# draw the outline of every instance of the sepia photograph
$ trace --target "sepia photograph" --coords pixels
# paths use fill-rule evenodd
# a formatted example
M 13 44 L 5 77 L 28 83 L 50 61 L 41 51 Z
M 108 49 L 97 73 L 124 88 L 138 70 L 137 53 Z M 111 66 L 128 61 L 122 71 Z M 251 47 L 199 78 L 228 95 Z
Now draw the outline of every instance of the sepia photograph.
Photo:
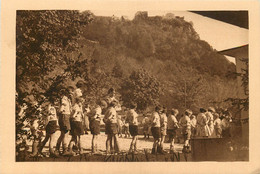
M 195 2 L 191 3 L 118 1 L 108 1 L 64 3 L 50 4 L 41 2 L 28 7 L 30 0 L 24 4 L 19 2 L 8 11 L 5 5 L 3 13 L 11 15 L 9 24 L 7 16 L 1 17 L 1 29 L 10 35 L 1 32 L 1 42 L 3 53 L 1 53 L 1 111 L 3 115 L 1 122 L 4 131 L 1 131 L 1 147 L 0 160 L 6 171 L 18 173 L 21 169 L 24 173 L 42 172 L 59 173 L 84 172 L 82 166 L 91 173 L 109 172 L 114 173 L 156 173 L 160 171 L 168 173 L 175 167 L 181 167 L 180 173 L 201 173 L 200 169 L 214 173 L 221 173 L 217 168 L 234 173 L 259 173 L 260 167 L 255 160 L 259 150 L 259 135 L 257 128 L 258 103 L 259 97 L 257 74 L 259 38 L 259 18 L 253 5 L 258 3 L 234 3 L 234 8 L 220 3 L 204 3 L 205 8 Z
M 116 11 L 112 14 L 100 11 L 56 10 L 17 10 L 16 17 L 16 161 L 161 161 L 249 161 L 249 155 L 249 129 L 248 56 L 248 11 L 186 11 L 158 12 L 138 11 L 134 13 L 121 13 Z

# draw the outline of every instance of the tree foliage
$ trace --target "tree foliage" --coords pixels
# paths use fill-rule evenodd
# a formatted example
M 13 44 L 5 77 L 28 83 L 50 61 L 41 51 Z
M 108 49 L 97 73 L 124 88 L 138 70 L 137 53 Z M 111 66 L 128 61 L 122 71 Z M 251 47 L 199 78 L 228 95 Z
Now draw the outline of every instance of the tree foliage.
M 229 62 L 224 56 L 217 53 L 206 41 L 202 41 L 194 29 L 192 22 L 185 21 L 183 17 L 179 17 L 173 15 L 149 17 L 146 13 L 138 12 L 133 20 L 114 20 L 108 17 L 95 17 L 92 23 L 85 28 L 83 35 L 86 39 L 90 39 L 99 42 L 99 46 L 95 49 L 96 54 L 92 57 L 98 60 L 101 69 L 105 69 L 105 72 L 112 71 L 112 77 L 111 81 L 123 81 L 129 78 L 131 73 L 137 69 L 142 68 L 148 71 L 153 76 L 157 78 L 164 92 L 159 98 L 159 102 L 169 107 L 185 107 L 185 97 L 186 99 L 186 107 L 190 107 L 196 110 L 200 107 L 204 106 L 215 105 L 221 107 L 227 106 L 223 102 L 227 96 L 232 97 L 236 96 L 236 92 L 234 89 L 235 76 L 229 76 L 236 71 L 235 65 Z M 120 66 L 120 74 L 121 77 L 115 77 L 115 73 Z M 186 94 L 184 94 L 184 87 L 186 83 Z
M 127 105 L 132 101 L 138 103 L 140 111 L 158 102 L 169 107 L 186 107 L 197 109 L 200 106 L 204 106 L 210 103 L 222 102 L 223 96 L 234 97 L 233 87 L 235 78 L 227 75 L 235 72 L 235 65 L 228 62 L 224 56 L 220 55 L 206 42 L 201 40 L 193 27 L 192 22 L 187 22 L 184 18 L 169 14 L 162 16 L 149 17 L 146 12 L 138 12 L 134 20 L 120 19 L 112 17 L 102 17 L 94 16 L 89 12 L 49 10 L 51 11 L 17 11 L 17 90 L 31 94 L 41 92 L 51 96 L 59 86 L 67 86 L 74 83 L 79 79 L 84 81 L 84 94 L 89 102 L 94 102 L 104 96 L 109 88 L 113 87 L 121 93 L 123 102 Z
M 78 65 L 84 66 L 88 62 L 78 59 L 82 56 L 79 51 L 79 41 L 82 28 L 88 24 L 92 20 L 91 13 L 86 12 L 80 13 L 79 11 L 57 10 L 42 10 L 38 11 L 17 11 L 16 36 L 17 45 L 16 46 L 17 90 L 22 93 L 26 92 L 31 94 L 32 89 L 38 92 L 45 92 L 57 79 L 56 84 L 64 77 L 69 75 L 73 77 L 80 75 L 82 71 L 78 69 L 82 67 Z
M 143 69 L 140 69 L 136 71 L 133 71 L 129 78 L 122 84 L 122 87 L 120 91 L 122 96 L 122 99 L 125 105 L 128 106 L 133 102 L 137 104 L 137 109 L 140 110 L 144 110 L 150 105 L 158 104 L 159 98 L 162 93 L 162 89 L 160 84 L 158 80 L 154 77 L 150 75 L 147 71 Z
M 237 76 L 241 78 L 241 82 L 242 82 L 241 86 L 243 89 L 245 97 L 244 98 L 232 97 L 227 97 L 226 100 L 227 101 L 231 102 L 234 108 L 239 108 L 240 111 L 245 110 L 243 111 L 248 111 L 249 109 L 249 73 L 248 60 L 250 59 L 241 59 L 240 61 L 244 63 L 245 66 L 241 69 L 241 73 L 237 73 Z

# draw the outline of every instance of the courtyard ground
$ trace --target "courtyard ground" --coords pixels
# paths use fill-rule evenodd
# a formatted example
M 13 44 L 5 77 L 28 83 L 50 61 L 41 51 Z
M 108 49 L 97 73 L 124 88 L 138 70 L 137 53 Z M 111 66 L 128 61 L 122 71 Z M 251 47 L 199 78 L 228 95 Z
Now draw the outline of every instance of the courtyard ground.
M 143 152 L 145 150 L 143 149 L 148 149 L 148 151 L 152 148 L 153 144 L 153 138 L 151 135 L 149 139 L 144 139 L 144 137 L 143 135 L 139 135 L 138 137 L 137 148 L 139 152 Z M 81 136 L 83 144 L 83 146 L 82 144 L 85 153 L 89 153 L 91 150 L 91 144 L 92 136 L 89 131 L 89 134 L 86 134 Z M 100 152 L 101 153 L 105 153 L 106 148 L 105 144 L 106 140 L 106 136 L 104 132 L 100 132 L 102 133 L 98 136 L 98 148 Z M 119 138 L 120 148 L 122 152 L 127 152 L 129 149 L 131 141 L 131 138 L 124 138 L 124 134 L 122 138 Z M 184 144 L 176 143 L 175 144 L 175 149 L 176 151 L 181 153 L 183 145 Z M 47 142 L 42 152 L 48 154 L 48 143 L 50 142 Z M 165 142 L 164 146 L 166 151 L 169 151 L 170 143 Z M 54 141 L 56 142 L 60 134 L 60 131 L 56 131 L 55 135 L 55 139 Z M 30 148 L 29 150 L 31 151 L 31 146 L 32 142 L 29 142 Z M 168 140 L 167 138 L 166 141 Z

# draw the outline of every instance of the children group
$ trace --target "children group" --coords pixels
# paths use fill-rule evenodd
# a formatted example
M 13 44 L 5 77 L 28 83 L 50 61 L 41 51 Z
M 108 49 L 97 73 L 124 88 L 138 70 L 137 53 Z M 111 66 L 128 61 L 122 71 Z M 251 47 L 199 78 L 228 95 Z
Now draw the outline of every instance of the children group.
M 44 146 L 49 140 L 49 151 L 51 157 L 68 156 L 74 156 L 76 153 L 83 154 L 82 140 L 81 136 L 84 135 L 85 130 L 88 125 L 92 135 L 92 152 L 95 153 L 98 151 L 97 140 L 100 130 L 101 121 L 105 122 L 105 134 L 107 135 L 106 144 L 106 153 L 120 153 L 119 130 L 117 109 L 119 103 L 115 96 L 115 90 L 112 88 L 109 89 L 107 95 L 102 99 L 96 102 L 95 106 L 89 112 L 87 118 L 84 114 L 84 101 L 80 87 L 78 84 L 76 90 L 72 87 L 64 88 L 59 91 L 58 107 L 55 98 L 48 98 L 48 104 L 45 115 L 45 124 L 46 136 L 42 142 L 42 131 L 40 127 L 38 119 L 34 119 L 31 124 L 31 130 L 33 137 L 32 152 L 31 156 L 46 156 L 42 152 Z M 170 146 L 170 153 L 175 152 L 174 141 L 176 138 L 178 130 L 180 130 L 184 140 L 183 152 L 190 152 L 190 147 L 189 143 L 191 136 L 204 137 L 222 137 L 223 131 L 227 130 L 230 122 L 230 115 L 228 115 L 221 120 L 213 107 L 209 107 L 208 109 L 200 108 L 200 112 L 197 116 L 194 116 L 191 110 L 187 109 L 184 113 L 181 118 L 177 120 L 179 112 L 177 109 L 171 109 L 168 114 L 166 107 L 156 106 L 150 116 L 145 116 L 142 123 L 145 136 L 148 134 L 148 128 L 154 139 L 152 150 L 152 154 L 165 153 L 164 146 L 166 135 L 168 135 Z M 124 119 L 125 123 L 129 125 L 129 131 L 132 138 L 129 150 L 129 153 L 137 153 L 138 131 L 138 126 L 140 126 L 138 119 L 138 115 L 136 111 L 137 106 L 136 103 L 131 103 L 128 108 Z M 58 129 L 59 127 L 60 133 L 59 138 L 55 142 L 55 133 Z M 22 117 L 26 111 L 26 107 L 22 107 L 19 114 Z M 75 151 L 75 146 L 77 150 Z

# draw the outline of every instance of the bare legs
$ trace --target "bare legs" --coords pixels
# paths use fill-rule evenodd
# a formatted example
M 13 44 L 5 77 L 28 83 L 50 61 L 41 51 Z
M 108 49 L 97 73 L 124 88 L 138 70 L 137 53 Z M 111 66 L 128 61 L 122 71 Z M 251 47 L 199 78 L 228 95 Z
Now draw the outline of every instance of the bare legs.
M 107 154 L 111 152 L 110 151 L 112 150 L 112 135 L 111 134 L 107 134 L 106 147 L 106 152 Z
M 55 153 L 54 147 L 55 145 L 54 137 L 55 139 L 55 133 L 52 134 L 46 134 L 46 136 L 41 145 L 39 149 L 39 153 L 42 153 L 42 149 L 43 149 L 45 145 L 48 141 L 49 139 L 49 148 L 50 156 L 55 157 L 59 156 Z
M 78 139 L 79 151 L 80 149 L 79 153 L 82 154 L 83 154 L 84 150 L 83 149 L 82 143 L 83 145 L 81 138 L 81 136 L 78 136 Z
M 67 131 L 61 130 L 61 132 L 60 136 L 57 141 L 56 148 L 59 152 L 60 150 L 60 146 L 62 142 L 63 148 L 63 155 L 64 153 L 66 154 L 68 150 L 69 135 L 69 131 Z
M 160 144 L 162 151 L 164 148 L 165 134 L 164 136 L 163 134 L 161 140 Z
M 174 137 L 170 137 L 170 152 L 172 152 L 170 153 L 175 152 L 174 145 Z
M 112 141 L 110 142 L 114 142 L 114 148 L 113 149 L 115 153 L 119 153 L 120 152 L 120 148 L 118 138 L 119 140 L 118 134 L 113 134 L 112 137 Z M 112 144 L 111 147 L 113 147 Z
M 134 149 L 134 152 L 138 151 L 137 150 L 137 143 L 138 137 L 137 136 L 133 136 L 132 139 L 130 146 L 129 153 L 132 153 Z
M 159 145 L 160 141 L 160 139 L 158 138 L 154 138 L 153 149 L 152 150 L 152 154 L 157 154 L 157 149 Z
M 78 145 L 80 155 L 81 154 L 83 154 L 84 150 L 83 152 L 82 141 L 80 135 L 72 135 L 72 138 L 69 144 L 69 155 L 72 156 L 73 156 L 77 153 L 73 152 L 73 146 Z
M 116 152 L 116 153 L 120 152 L 120 148 L 118 140 L 118 134 L 109 134 L 107 135 L 106 146 L 106 152 L 107 154 L 111 152 L 111 153 Z
M 92 140 L 92 152 L 95 153 L 97 152 L 97 143 L 98 135 L 93 135 Z

